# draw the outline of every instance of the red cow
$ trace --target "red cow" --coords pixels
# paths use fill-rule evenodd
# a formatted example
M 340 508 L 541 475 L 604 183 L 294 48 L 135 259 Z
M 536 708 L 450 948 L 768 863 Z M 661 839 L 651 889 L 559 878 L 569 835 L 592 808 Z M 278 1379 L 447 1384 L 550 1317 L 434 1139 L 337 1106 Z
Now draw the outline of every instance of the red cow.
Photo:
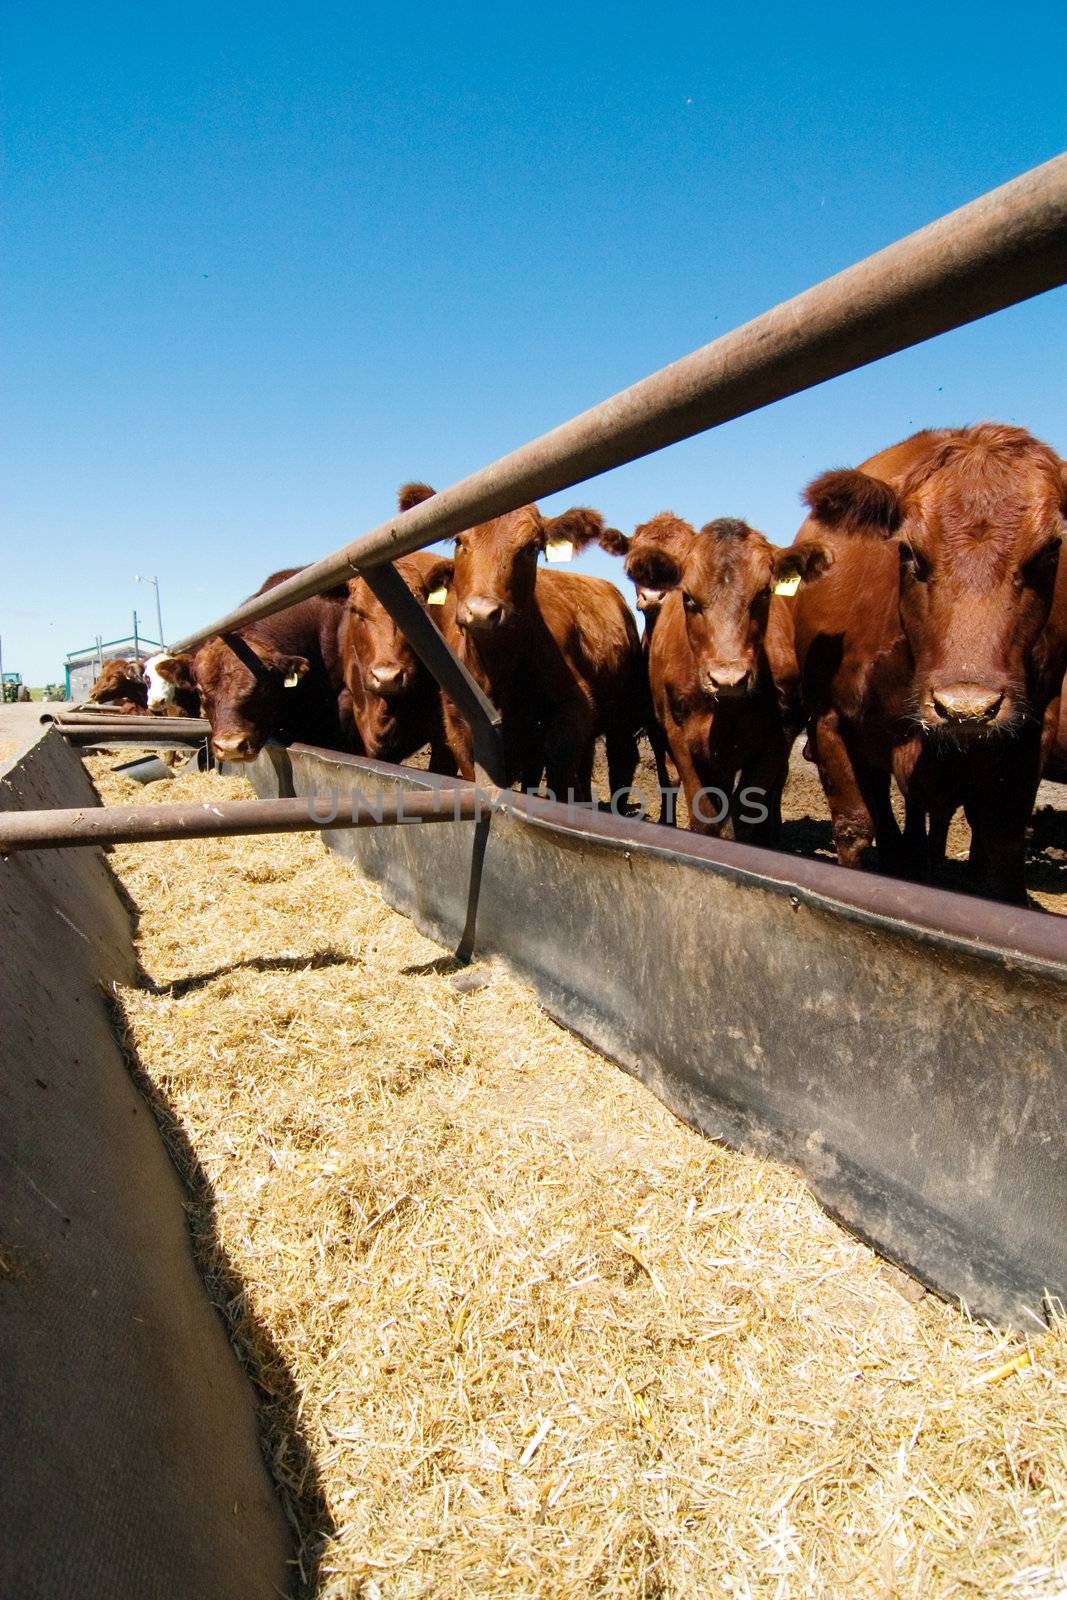
M 532 504 L 470 529 L 456 538 L 453 603 L 442 622 L 447 641 L 501 712 L 508 779 L 533 789 L 545 775 L 550 791 L 560 798 L 590 799 L 595 739 L 605 735 L 611 795 L 627 792 L 634 776 L 643 689 L 640 648 L 635 621 L 619 590 L 603 579 L 538 568 L 538 559 L 554 541 L 580 549 L 595 541 L 615 549 L 618 537 L 595 511 L 577 507 L 549 520 Z M 458 708 L 446 695 L 443 700 L 447 736 L 462 777 L 474 776 L 471 730 Z M 433 493 L 425 485 L 408 485 L 401 493 L 409 506 Z
M 1059 698 L 1050 703 L 1046 716 L 1042 776 L 1049 781 L 1067 785 L 1067 680 L 1064 681 Z
M 643 568 L 648 558 L 662 552 L 680 565 L 687 555 L 694 533 L 692 526 L 668 510 L 638 526 L 631 537 L 619 536 L 613 552 L 625 556 L 624 569 L 635 584 L 637 609 L 643 616 L 642 648 L 647 682 L 650 650 L 656 622 L 667 592 L 637 580 L 637 572 Z M 646 731 L 653 753 L 662 800 L 660 821 L 673 826 L 675 820 L 673 799 L 668 800 L 669 792 L 678 786 L 678 776 L 670 770 L 668 738 L 659 723 L 650 699 L 646 716 Z
M 344 680 L 341 635 L 349 598 L 346 586 L 298 603 L 235 632 L 208 640 L 192 654 L 192 673 L 203 710 L 212 725 L 211 746 L 218 759 L 241 762 L 253 760 L 269 738 L 300 741 L 334 749 L 355 750 L 356 740 L 351 702 Z M 256 593 L 263 593 L 301 569 L 295 568 L 273 574 Z M 166 677 L 166 662 L 158 666 Z
M 193 656 L 161 652 L 147 659 L 144 665 L 144 676 L 147 689 L 147 708 L 151 714 L 170 717 L 200 717 L 200 698 L 193 670 Z
M 659 614 L 649 648 L 649 672 L 654 709 L 680 774 L 694 831 L 721 834 L 729 815 L 736 838 L 773 842 L 780 833 L 782 792 L 788 772 L 789 753 L 801 723 L 790 599 L 772 595 L 776 582 L 793 572 L 812 575 L 831 558 L 828 551 L 811 541 L 803 552 L 779 550 L 743 521 L 719 518 L 699 531 L 672 516 L 669 542 L 637 530 L 627 557 L 627 571 L 637 584 L 658 596 Z
M 1042 724 L 1067 665 L 1067 564 L 1060 560 L 1067 473 L 1055 453 L 1021 429 L 984 423 L 976 428 L 926 431 L 868 460 L 860 470 L 826 473 L 808 488 L 809 517 L 798 534 L 798 545 L 814 535 L 832 544 L 836 559 L 826 578 L 801 590 L 796 604 L 796 641 L 812 748 L 828 800 L 839 858 L 844 865 L 865 865 L 875 841 L 883 865 L 893 870 L 924 873 L 941 858 L 951 813 L 962 804 L 972 829 L 972 862 L 999 898 L 1025 901 L 1025 835 L 1040 772 Z M 905 795 L 907 820 L 903 842 L 889 803 L 891 775 Z
M 93 702 L 110 705 L 117 714 L 136 714 L 144 711 L 147 703 L 147 691 L 139 662 L 117 658 L 113 658 L 104 662 L 100 674 L 89 691 L 89 697 Z
M 352 702 L 355 724 L 366 756 L 398 763 L 429 742 L 431 769 L 451 776 L 456 771 L 455 762 L 445 737 L 440 690 L 390 615 L 361 577 L 348 584 L 348 609 L 341 636 L 345 680 Z M 452 559 L 425 551 L 399 557 L 393 565 L 431 617 L 441 627 L 446 589 L 452 584 Z M 402 498 L 400 510 L 408 509 Z

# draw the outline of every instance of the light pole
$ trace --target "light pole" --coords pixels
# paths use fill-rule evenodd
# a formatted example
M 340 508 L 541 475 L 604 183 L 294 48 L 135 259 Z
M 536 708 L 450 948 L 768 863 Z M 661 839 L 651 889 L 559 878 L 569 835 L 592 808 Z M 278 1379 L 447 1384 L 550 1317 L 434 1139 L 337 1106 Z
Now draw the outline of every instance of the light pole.
M 148 582 L 154 586 L 157 612 L 158 639 L 160 648 L 164 649 L 165 643 L 163 634 L 158 577 L 151 576 L 135 575 L 135 582 Z

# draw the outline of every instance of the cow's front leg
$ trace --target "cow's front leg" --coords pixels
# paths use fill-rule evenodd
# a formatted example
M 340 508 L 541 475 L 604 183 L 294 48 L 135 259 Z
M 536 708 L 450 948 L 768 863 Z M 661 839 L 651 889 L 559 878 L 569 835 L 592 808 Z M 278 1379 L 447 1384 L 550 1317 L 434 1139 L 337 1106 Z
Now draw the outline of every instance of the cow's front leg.
M 827 712 L 815 720 L 809 730 L 809 743 L 820 777 L 831 815 L 832 832 L 840 864 L 853 868 L 870 868 L 873 864 L 873 849 L 876 835 L 875 822 L 858 780 L 854 760 L 840 726 L 840 720 L 836 712 Z
M 591 778 L 592 762 L 590 758 L 595 726 L 592 708 L 584 702 L 573 701 L 559 709 L 546 728 L 544 749 L 547 786 L 559 802 L 591 803 Z
M 452 701 L 442 694 L 442 708 L 445 738 L 459 774 L 464 780 L 473 781 L 475 777 L 472 731 L 469 724 Z
M 783 733 L 769 732 L 766 743 L 757 755 L 748 759 L 742 768 L 737 796 L 733 806 L 735 839 L 775 846 L 780 841 L 782 797 L 786 781 L 792 738 Z M 761 809 L 766 815 L 744 815 Z

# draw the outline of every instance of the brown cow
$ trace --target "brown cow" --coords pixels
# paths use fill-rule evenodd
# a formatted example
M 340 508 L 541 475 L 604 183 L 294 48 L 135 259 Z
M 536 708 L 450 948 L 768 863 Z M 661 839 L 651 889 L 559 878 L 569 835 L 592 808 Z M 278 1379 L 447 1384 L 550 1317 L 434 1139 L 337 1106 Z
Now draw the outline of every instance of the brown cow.
M 1042 776 L 1049 781 L 1067 785 L 1067 680 L 1065 680 L 1059 697 L 1050 703 L 1046 714 L 1043 750 Z
M 629 574 L 643 589 L 658 596 L 659 615 L 650 644 L 648 663 L 654 710 L 681 776 L 693 831 L 720 835 L 729 815 L 737 838 L 773 843 L 780 834 L 781 802 L 791 748 L 802 721 L 792 637 L 792 600 L 772 594 L 777 581 L 796 572 L 811 576 L 831 559 L 829 552 L 811 540 L 802 552 L 778 550 L 742 520 L 718 518 L 699 531 L 673 517 L 669 542 L 635 535 L 626 563 Z
M 400 763 L 425 744 L 430 743 L 430 769 L 450 776 L 456 772 L 455 761 L 445 737 L 440 690 L 390 615 L 361 577 L 348 584 L 348 609 L 341 636 L 345 681 L 351 697 L 355 724 L 366 756 Z M 437 602 L 452 583 L 453 565 L 451 558 L 423 551 L 397 558 L 394 566 L 430 616 L 440 626 L 445 607 Z
M 100 674 L 89 691 L 89 698 L 94 702 L 109 705 L 115 713 L 126 715 L 143 713 L 147 703 L 147 689 L 140 664 L 136 661 L 117 658 L 113 658 L 104 662 Z
M 642 646 L 646 683 L 649 679 L 649 655 L 655 627 L 667 591 L 639 581 L 637 575 L 649 558 L 655 559 L 661 552 L 680 566 L 684 561 L 694 536 L 693 526 L 669 511 L 664 511 L 637 527 L 629 538 L 620 534 L 612 552 L 625 556 L 624 569 L 635 585 L 637 609 L 643 617 Z M 660 821 L 673 826 L 675 820 L 673 792 L 679 783 L 678 773 L 672 772 L 666 735 L 657 718 L 649 696 L 645 721 L 647 737 L 652 748 L 662 800 Z
M 1022 429 L 985 423 L 975 428 L 925 431 L 870 459 L 859 470 L 826 473 L 808 488 L 810 515 L 798 534 L 798 545 L 813 536 L 832 544 L 836 560 L 825 578 L 801 590 L 796 604 L 796 640 L 812 748 L 829 802 L 838 857 L 844 865 L 865 865 L 875 841 L 884 867 L 923 875 L 940 859 L 951 813 L 962 804 L 972 829 L 972 861 L 997 897 L 1024 901 L 1025 833 L 1039 779 L 1042 723 L 1067 665 L 1067 565 L 1060 558 L 1067 480 L 1060 458 Z M 906 796 L 907 818 L 903 842 L 889 803 L 891 775 Z
M 193 669 L 193 656 L 186 654 L 175 655 L 168 652 L 159 652 L 144 662 L 144 674 L 147 691 L 147 708 L 151 714 L 168 717 L 199 717 L 201 711 L 199 694 Z
M 577 507 L 549 519 L 532 504 L 460 533 L 456 541 L 453 603 L 442 622 L 447 641 L 502 714 L 507 779 L 531 790 L 545 777 L 550 791 L 560 799 L 590 800 L 595 737 L 605 735 L 611 796 L 628 792 L 637 764 L 637 733 L 644 690 L 640 648 L 635 621 L 620 592 L 604 579 L 538 568 L 538 559 L 554 541 L 580 549 L 595 541 L 614 549 L 617 537 L 596 511 Z M 474 777 L 471 729 L 459 709 L 447 696 L 443 697 L 446 733 L 462 777 Z M 434 492 L 424 485 L 407 485 L 401 498 L 409 507 Z
M 295 740 L 335 749 L 352 750 L 357 748 L 351 701 L 344 679 L 340 636 L 348 601 L 347 587 L 342 586 L 294 605 L 237 631 L 208 640 L 193 653 L 193 674 L 203 711 L 212 724 L 211 746 L 218 759 L 241 762 L 253 760 L 268 739 Z M 256 593 L 261 594 L 302 569 L 292 568 L 271 575 Z

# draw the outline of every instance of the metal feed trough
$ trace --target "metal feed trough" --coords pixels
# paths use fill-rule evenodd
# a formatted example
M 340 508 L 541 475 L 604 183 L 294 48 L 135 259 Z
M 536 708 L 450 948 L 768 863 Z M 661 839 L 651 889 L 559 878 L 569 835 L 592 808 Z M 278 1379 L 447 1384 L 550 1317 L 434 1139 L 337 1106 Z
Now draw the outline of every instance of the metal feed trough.
M 296 828 L 324 829 L 331 848 L 356 861 L 422 929 L 465 956 L 497 952 L 533 984 L 549 1011 L 648 1083 L 678 1114 L 713 1137 L 775 1156 L 802 1171 L 819 1199 L 847 1225 L 934 1288 L 998 1322 L 1033 1329 L 1067 1293 L 1067 930 L 1064 920 L 740 845 L 505 792 L 499 718 L 391 566 L 398 556 L 1067 281 L 1067 157 L 1057 158 L 726 335 L 375 529 L 174 645 L 185 651 L 361 573 L 437 680 L 464 709 L 474 728 L 478 786 L 300 745 L 268 748 L 247 770 L 260 802 L 0 816 L 0 850 Z M 151 740 L 145 727 L 117 723 L 65 728 L 72 741 Z

